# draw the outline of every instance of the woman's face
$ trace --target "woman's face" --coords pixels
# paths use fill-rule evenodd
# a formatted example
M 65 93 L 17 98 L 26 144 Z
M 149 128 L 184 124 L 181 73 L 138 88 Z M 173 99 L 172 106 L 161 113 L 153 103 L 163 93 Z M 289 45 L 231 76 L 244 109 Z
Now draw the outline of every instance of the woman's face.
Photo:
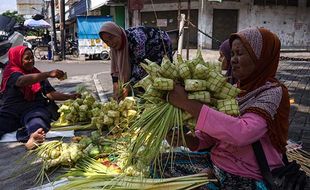
M 22 63 L 23 69 L 30 72 L 34 67 L 34 57 L 32 52 L 31 51 L 27 49 L 27 51 L 26 49 L 22 57 Z
M 223 52 L 221 51 L 219 51 L 220 55 L 218 59 L 218 61 L 222 63 L 222 70 L 227 70 L 228 64 L 227 66 L 227 61 L 226 57 L 225 57 Z
M 253 60 L 251 58 L 248 52 L 245 48 L 240 40 L 238 38 L 234 40 L 232 44 L 232 55 L 231 59 L 232 71 L 234 77 L 241 81 L 249 77 L 255 70 L 255 64 Z
M 122 44 L 122 40 L 121 37 L 118 37 L 108 33 L 103 32 L 101 35 L 101 39 L 111 48 L 116 49 L 120 49 Z

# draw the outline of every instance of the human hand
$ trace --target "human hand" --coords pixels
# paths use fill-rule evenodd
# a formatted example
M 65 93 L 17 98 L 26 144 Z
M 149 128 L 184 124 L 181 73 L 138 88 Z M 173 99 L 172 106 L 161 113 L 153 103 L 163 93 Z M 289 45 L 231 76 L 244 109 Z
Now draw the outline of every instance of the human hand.
M 188 101 L 187 94 L 184 88 L 184 87 L 179 84 L 175 84 L 174 89 L 170 91 L 169 91 L 168 95 L 168 99 L 169 103 L 170 103 L 176 107 L 183 109 L 185 107 L 185 103 Z
M 122 91 L 119 91 L 119 89 L 120 88 L 114 88 L 113 93 L 113 99 L 117 101 L 121 101 L 122 100 L 126 97 L 127 97 L 129 93 L 129 89 L 127 87 L 123 87 L 125 88 L 120 89 Z
M 170 146 L 174 147 L 178 147 L 183 146 L 183 141 L 182 134 L 179 129 L 180 128 L 172 128 L 168 133 L 166 137 L 166 139 Z M 184 133 L 183 135 L 185 135 Z
M 123 89 L 122 87 L 122 92 L 121 97 L 118 98 L 121 100 L 122 100 L 126 97 L 128 96 L 130 90 L 126 87 L 124 87 Z
M 49 72 L 48 73 L 50 78 L 56 78 L 60 79 L 64 78 L 65 74 L 66 73 L 61 70 L 57 69 L 56 69 L 54 70 L 53 70 Z
M 75 94 L 70 94 L 70 99 L 74 100 L 78 98 L 81 98 L 81 94 L 79 93 L 73 93 Z

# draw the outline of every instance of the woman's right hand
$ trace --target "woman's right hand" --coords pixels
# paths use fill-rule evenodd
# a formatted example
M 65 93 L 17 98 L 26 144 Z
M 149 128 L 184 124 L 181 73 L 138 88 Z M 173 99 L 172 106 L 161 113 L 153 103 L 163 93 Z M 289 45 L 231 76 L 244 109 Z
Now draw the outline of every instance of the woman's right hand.
M 183 141 L 182 134 L 180 133 L 178 128 L 172 128 L 168 133 L 166 137 L 166 139 L 170 146 L 174 147 L 178 147 L 183 146 Z M 183 134 L 184 136 L 186 135 L 184 134 Z
M 180 129 L 176 128 L 172 128 L 168 133 L 166 137 L 166 139 L 170 146 L 174 147 L 178 147 L 182 146 L 187 147 L 191 150 L 196 150 L 198 147 L 199 143 L 199 139 L 191 132 L 187 132 L 187 134 L 184 130 L 182 135 Z M 184 136 L 184 140 L 183 138 Z
M 169 92 L 169 98 L 168 96 L 169 103 L 170 103 L 176 107 L 183 109 L 186 107 L 185 104 L 187 102 L 188 102 L 187 94 L 184 88 L 184 87 L 179 84 L 175 84 L 174 89 L 170 91 Z
M 61 79 L 65 76 L 65 72 L 61 70 L 57 69 L 53 70 L 48 73 L 50 78 L 54 78 Z

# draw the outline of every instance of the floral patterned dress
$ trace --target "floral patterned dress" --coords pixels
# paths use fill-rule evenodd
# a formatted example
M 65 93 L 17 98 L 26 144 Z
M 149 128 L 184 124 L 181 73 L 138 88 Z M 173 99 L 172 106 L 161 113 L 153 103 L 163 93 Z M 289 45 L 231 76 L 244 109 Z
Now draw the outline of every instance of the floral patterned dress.
M 140 65 L 141 62 L 144 62 L 144 59 L 148 59 L 159 64 L 161 64 L 163 56 L 167 55 L 172 62 L 172 46 L 171 41 L 168 35 L 165 31 L 160 30 L 156 28 L 141 26 L 138 27 L 135 27 L 125 30 L 127 36 L 128 42 L 129 58 L 132 70 L 131 71 L 131 82 L 135 83 L 143 78 L 147 74 L 144 70 Z

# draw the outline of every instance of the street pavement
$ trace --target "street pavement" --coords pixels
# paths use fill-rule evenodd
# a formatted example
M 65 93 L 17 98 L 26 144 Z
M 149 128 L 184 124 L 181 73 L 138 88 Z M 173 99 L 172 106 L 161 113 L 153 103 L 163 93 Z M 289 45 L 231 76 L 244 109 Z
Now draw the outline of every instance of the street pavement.
M 302 142 L 305 150 L 310 151 L 310 62 L 302 61 L 282 61 L 279 66 L 277 76 L 288 88 L 291 100 L 290 120 L 289 137 L 294 140 Z

